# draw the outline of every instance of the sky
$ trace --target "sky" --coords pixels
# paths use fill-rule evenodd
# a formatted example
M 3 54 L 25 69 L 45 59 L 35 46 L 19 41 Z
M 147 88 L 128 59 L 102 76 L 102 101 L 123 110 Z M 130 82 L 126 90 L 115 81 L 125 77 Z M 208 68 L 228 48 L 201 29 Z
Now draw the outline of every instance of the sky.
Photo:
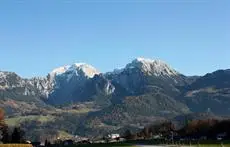
M 187 75 L 200 75 L 220 69 L 225 69 L 230 68 L 230 1 L 226 0 L 120 0 L 86 0 L 82 1 L 58 0 L 0 0 L 0 70 L 5 71 L 13 71 L 23 77 L 44 76 L 57 67 L 78 62 L 84 62 L 92 65 L 102 72 L 111 71 L 116 68 L 121 68 L 134 59 L 138 57 L 142 57 L 162 60 L 181 73 Z

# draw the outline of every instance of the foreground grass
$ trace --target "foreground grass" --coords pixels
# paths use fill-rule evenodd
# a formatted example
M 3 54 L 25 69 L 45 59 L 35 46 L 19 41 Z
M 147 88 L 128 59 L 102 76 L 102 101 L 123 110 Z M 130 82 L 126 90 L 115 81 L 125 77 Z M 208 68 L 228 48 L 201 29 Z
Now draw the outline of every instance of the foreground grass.
M 230 147 L 230 144 L 225 144 L 227 145 L 222 144 L 224 145 L 218 144 L 220 145 L 216 144 L 204 144 L 206 145 L 202 144 L 200 145 L 190 145 L 192 146 L 186 145 L 188 146 L 184 145 L 178 145 L 174 147 Z
M 213 144 L 210 144 L 206 145 L 201 145 L 198 147 L 230 147 L 230 144 L 223 145 L 225 144 L 222 145 L 220 144 L 221 145 Z
M 80 145 L 77 147 L 135 147 L 131 145 L 123 145 L 109 144 L 101 144 L 95 145 L 97 144 L 93 144 L 91 145 Z
M 159 142 L 147 140 L 138 140 L 140 141 L 135 140 L 137 141 L 133 141 L 122 143 L 113 143 L 95 144 L 88 144 L 76 145 L 64 146 L 67 147 L 140 147 L 147 146 L 151 147 L 154 146 L 158 146 L 163 147 L 161 146 L 170 147 L 230 147 L 230 141 L 224 141 L 222 142 L 214 140 L 210 140 L 198 143 L 199 142 L 191 142 L 191 146 L 188 142 L 181 143 L 183 142 L 176 142 L 173 144 L 164 142 Z M 62 147 L 61 145 L 60 147 Z
M 0 147 L 32 147 L 32 145 L 28 144 L 0 144 Z
M 89 145 L 79 145 L 65 146 L 66 147 L 141 147 L 144 145 L 117 145 L 113 144 L 115 145 L 111 144 L 93 144 Z M 152 145 L 154 146 L 158 146 L 163 147 L 161 146 L 170 147 L 230 147 L 230 144 L 228 144 L 221 146 L 223 145 L 211 144 L 206 144 L 204 145 L 200 144 L 202 145 L 197 146 L 199 145 L 190 145 L 192 146 L 186 145 Z M 151 147 L 151 145 L 147 145 L 149 146 Z
M 78 145 L 74 145 L 64 146 L 67 147 L 136 147 L 134 145 L 122 143 L 109 143 L 107 144 L 86 144 Z M 56 147 L 55 145 L 54 147 Z
M 230 147 L 230 141 L 227 140 L 223 141 L 209 140 L 205 140 L 207 141 L 200 141 L 199 143 L 197 142 L 192 142 L 190 146 L 188 143 L 185 145 L 183 145 L 182 143 L 178 143 L 177 141 L 177 146 L 186 147 L 190 147 L 188 146 L 195 147 Z M 179 144 L 181 145 L 178 145 Z
M 132 141 L 129 141 L 130 144 L 139 145 L 155 146 L 159 146 L 174 147 L 230 147 L 230 140 L 216 141 L 218 140 L 204 140 L 196 141 L 198 140 L 190 141 L 174 141 L 174 143 L 170 142 L 172 141 L 158 140 L 136 140 Z

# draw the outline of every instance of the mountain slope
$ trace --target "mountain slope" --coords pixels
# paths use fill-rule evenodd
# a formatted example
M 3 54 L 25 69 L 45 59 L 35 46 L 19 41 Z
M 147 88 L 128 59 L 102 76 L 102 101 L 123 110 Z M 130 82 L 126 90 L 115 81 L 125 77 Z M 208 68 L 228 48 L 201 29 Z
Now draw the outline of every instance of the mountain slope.
M 230 115 L 230 70 L 221 70 L 202 76 L 198 76 L 188 77 L 178 72 L 162 61 L 141 58 L 137 58 L 127 64 L 124 68 L 106 73 L 100 73 L 97 69 L 90 65 L 83 63 L 77 63 L 57 68 L 50 72 L 46 77 L 38 78 L 25 79 L 12 72 L 0 72 L 0 106 L 6 110 L 9 121 L 18 120 L 21 115 L 25 119 L 18 121 L 28 130 L 30 135 L 34 131 L 41 135 L 44 129 L 52 131 L 64 131 L 73 135 L 98 135 L 110 132 L 120 131 L 125 127 L 137 129 L 156 121 L 166 119 L 172 119 L 177 116 L 185 116 L 194 112 L 208 112 L 208 114 L 219 115 Z M 47 120 L 49 116 L 53 116 L 51 120 Z
M 204 76 L 199 78 L 194 82 L 183 89 L 182 100 L 193 112 L 212 112 L 219 115 L 229 115 L 230 113 L 230 109 L 229 104 L 230 106 L 230 71 L 229 69 L 227 70 L 219 70 L 212 73 L 207 74 Z
M 41 96 L 42 98 L 44 93 L 40 91 L 40 90 L 37 86 L 40 84 L 33 84 L 36 83 L 40 83 L 35 81 L 39 79 L 28 80 L 30 79 L 24 79 L 12 72 L 6 72 L 0 71 L 0 107 L 4 108 L 6 111 L 8 115 L 26 115 L 32 113 L 39 113 L 43 109 L 47 110 L 52 109 L 52 106 L 47 106 L 43 100 L 42 101 Z
M 153 60 L 149 59 L 137 58 L 130 63 L 126 65 L 126 67 L 120 70 L 118 71 L 120 72 L 114 71 L 116 72 L 107 73 L 106 76 L 114 83 L 118 84 L 123 87 L 126 91 L 127 93 L 132 94 L 142 94 L 147 91 L 150 90 L 151 92 L 151 88 L 157 87 L 162 88 L 170 88 L 170 89 L 176 86 L 183 85 L 184 85 L 186 77 L 177 72 L 173 69 L 163 62 L 159 60 Z

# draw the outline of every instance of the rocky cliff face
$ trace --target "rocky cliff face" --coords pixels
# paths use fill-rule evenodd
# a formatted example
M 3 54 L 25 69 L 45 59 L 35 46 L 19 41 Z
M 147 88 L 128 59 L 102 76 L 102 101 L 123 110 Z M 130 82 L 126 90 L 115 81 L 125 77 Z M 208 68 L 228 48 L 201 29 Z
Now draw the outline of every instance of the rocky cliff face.
M 191 110 L 198 111 L 204 111 L 207 109 L 215 111 L 221 105 L 228 104 L 227 99 L 230 85 L 229 70 L 220 70 L 206 75 L 202 77 L 187 77 L 181 74 L 162 61 L 141 58 L 137 58 L 130 62 L 123 68 L 112 72 L 102 73 L 92 66 L 85 63 L 77 63 L 60 67 L 55 69 L 46 76 L 47 77 L 39 78 L 25 79 L 20 77 L 16 74 L 11 72 L 0 72 L 0 83 L 1 99 L 12 99 L 17 100 L 19 99 L 23 101 L 23 97 L 32 98 L 50 105 L 65 105 L 82 102 L 94 101 L 100 97 L 102 99 L 110 103 L 120 103 L 128 96 L 138 96 L 153 93 L 153 94 L 166 95 L 172 99 L 186 104 Z M 195 108 L 194 102 L 198 103 L 203 103 L 205 99 L 211 103 L 210 106 L 219 106 L 216 108 L 205 107 L 203 104 L 199 109 Z
M 184 115 L 195 112 L 207 112 L 214 115 L 225 116 L 230 115 L 230 70 L 220 70 L 201 76 L 188 77 L 176 71 L 162 61 L 141 58 L 137 58 L 129 63 L 123 68 L 112 72 L 101 73 L 95 68 L 90 65 L 83 63 L 78 63 L 57 68 L 52 71 L 45 77 L 37 77 L 29 79 L 23 78 L 12 72 L 6 72 L 0 71 L 0 106 L 6 110 L 8 116 L 16 121 L 18 116 L 28 118 L 33 118 L 32 121 L 46 120 L 44 124 L 40 122 L 30 128 L 25 126 L 26 129 L 37 128 L 43 130 L 40 128 L 66 130 L 71 131 L 75 130 L 83 135 L 92 134 L 97 135 L 103 132 L 122 130 L 123 127 L 128 126 L 134 128 L 138 128 L 160 119 L 169 119 L 175 116 Z M 35 120 L 38 116 L 43 118 Z M 58 127 L 63 124 L 61 128 Z

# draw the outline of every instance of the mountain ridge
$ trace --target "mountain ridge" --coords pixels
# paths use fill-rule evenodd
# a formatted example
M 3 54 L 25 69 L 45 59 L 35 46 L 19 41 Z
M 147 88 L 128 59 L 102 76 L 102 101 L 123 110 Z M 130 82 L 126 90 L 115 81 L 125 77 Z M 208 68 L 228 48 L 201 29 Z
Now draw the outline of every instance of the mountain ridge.
M 0 71 L 0 107 L 4 108 L 9 118 L 11 119 L 22 116 L 32 118 L 52 116 L 52 122 L 48 121 L 42 123 L 40 122 L 35 125 L 24 126 L 26 130 L 31 131 L 35 129 L 42 131 L 42 128 L 50 129 L 67 130 L 73 135 L 79 134 L 88 136 L 90 134 L 97 135 L 120 130 L 126 126 L 133 128 L 140 128 L 161 119 L 172 119 L 177 116 L 193 113 L 198 113 L 209 112 L 215 115 L 230 115 L 230 110 L 228 106 L 230 105 L 230 70 L 220 70 L 201 76 L 188 77 L 178 72 L 162 61 L 149 59 L 137 58 L 127 64 L 124 68 L 111 72 L 101 73 L 94 67 L 85 63 L 81 63 L 65 66 L 55 69 L 49 73 L 46 77 L 23 78 L 12 72 L 6 72 Z M 19 123 L 24 123 L 28 120 L 24 121 Z M 62 122 L 63 124 L 59 127 Z

